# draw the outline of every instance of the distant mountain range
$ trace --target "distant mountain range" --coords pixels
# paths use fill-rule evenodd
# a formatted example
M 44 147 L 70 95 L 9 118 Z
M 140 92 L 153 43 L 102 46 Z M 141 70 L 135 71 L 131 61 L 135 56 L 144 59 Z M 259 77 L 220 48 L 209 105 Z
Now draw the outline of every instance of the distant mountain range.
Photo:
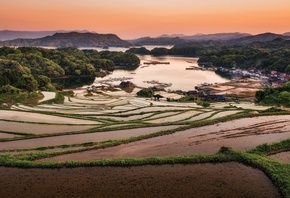
M 30 39 L 41 38 L 47 36 L 51 36 L 56 33 L 67 33 L 72 32 L 87 33 L 90 31 L 86 30 L 79 30 L 69 31 L 65 30 L 51 31 L 18 31 L 6 30 L 2 30 L 4 31 L 0 31 L 0 41 L 12 40 L 21 38 L 24 39 Z M 91 32 L 94 33 L 96 32 Z
M 283 34 L 266 33 L 262 33 L 262 34 L 247 36 L 235 39 L 230 40 L 230 42 L 240 44 L 247 44 L 255 42 L 263 42 L 272 41 L 278 38 L 284 39 L 285 40 L 289 40 L 290 38 L 290 34 L 288 37 L 287 34 Z
M 270 33 L 266 33 L 255 35 L 253 35 L 245 33 L 227 33 L 205 34 L 198 34 L 191 36 L 186 36 L 182 34 L 176 34 L 170 35 L 164 34 L 158 37 L 154 38 L 148 37 L 144 37 L 128 41 L 136 45 L 184 45 L 189 44 L 193 42 L 216 41 L 227 44 L 244 44 L 261 41 L 271 41 L 277 38 L 281 38 L 285 40 L 289 40 L 290 38 L 290 31 L 289 33 L 279 34 Z
M 187 40 L 177 37 L 159 37 L 155 38 L 147 37 L 143 37 L 141 38 L 140 38 L 132 40 L 128 40 L 128 42 L 132 43 L 132 44 L 137 46 L 140 45 L 175 45 L 180 44 L 187 43 Z
M 170 35 L 166 34 L 154 38 L 150 37 L 144 37 L 127 41 L 120 39 L 116 34 L 100 34 L 89 32 L 85 30 L 76 32 L 71 32 L 61 31 L 57 33 L 53 31 L 33 32 L 29 31 L 12 31 L 7 30 L 3 31 L 0 31 L 0 40 L 6 40 L 4 41 L 0 41 L 0 45 L 13 46 L 35 46 L 58 47 L 68 47 L 72 46 L 77 47 L 123 47 L 147 45 L 189 45 L 202 42 L 206 45 L 225 44 L 229 44 L 242 45 L 257 42 L 262 42 L 271 41 L 277 39 L 290 40 L 290 32 L 282 34 L 266 33 L 255 35 L 244 33 L 227 33 L 205 34 L 199 34 L 188 36 L 181 34 L 174 34 Z M 11 38 L 18 38 L 9 40 Z
M 247 36 L 251 36 L 251 34 L 244 33 L 240 33 L 236 32 L 238 33 L 225 33 L 207 34 L 199 34 L 191 36 L 187 36 L 183 37 L 183 39 L 190 40 L 198 41 L 203 40 L 228 40 L 235 39 Z
M 235 39 L 247 36 L 251 36 L 251 34 L 246 33 L 242 33 L 237 32 L 233 33 L 224 33 L 206 34 L 197 34 L 189 36 L 187 36 L 183 34 L 175 34 L 167 35 L 169 34 L 164 34 L 156 38 L 162 38 L 166 37 L 169 38 L 178 37 L 185 40 L 199 41 L 203 40 L 228 40 Z
M 0 42 L 0 45 L 5 46 L 35 46 L 58 47 L 94 47 L 128 47 L 132 44 L 119 38 L 117 35 L 113 34 L 107 34 L 87 33 L 71 32 L 69 33 L 56 33 L 51 36 L 47 36 L 42 38 L 32 39 L 17 39 L 6 41 L 4 41 Z

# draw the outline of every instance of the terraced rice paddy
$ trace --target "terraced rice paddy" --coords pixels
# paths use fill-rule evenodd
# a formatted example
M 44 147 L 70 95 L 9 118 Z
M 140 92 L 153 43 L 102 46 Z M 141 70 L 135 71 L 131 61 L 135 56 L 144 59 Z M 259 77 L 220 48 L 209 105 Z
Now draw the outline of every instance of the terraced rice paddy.
M 187 119 L 194 116 L 196 114 L 200 112 L 194 111 L 186 111 L 181 113 L 180 113 L 176 115 L 173 115 L 157 119 L 154 119 L 146 122 L 153 123 L 160 123 L 175 122 Z
M 210 118 L 210 119 L 214 119 L 218 118 L 232 115 L 243 111 L 237 111 L 239 110 L 235 111 L 228 111 L 220 112 L 216 114 L 211 117 Z
M 4 120 L 19 121 L 27 122 L 44 123 L 48 123 L 71 124 L 79 124 L 77 125 L 84 124 L 100 124 L 99 122 L 95 121 L 86 120 L 82 119 L 75 119 L 64 117 L 48 115 L 36 113 L 22 112 L 17 111 L 17 112 L 14 111 L 0 110 L 0 119 Z
M 94 160 L 108 158 L 148 157 L 157 156 L 174 156 L 179 155 L 202 154 L 216 153 L 220 147 L 224 146 L 231 147 L 237 150 L 245 151 L 254 148 L 260 144 L 277 142 L 290 137 L 290 125 L 284 125 L 290 121 L 290 116 L 286 115 L 284 116 L 247 118 L 206 126 L 186 130 L 167 135 L 134 142 L 105 149 L 97 150 L 93 150 L 53 157 L 47 160 L 61 161 L 74 160 L 80 160 L 84 161 L 89 160 Z M 274 127 L 276 130 L 272 131 Z
M 0 167 L 0 178 L 1 186 L 0 190 L 1 196 L 8 197 L 17 197 L 21 194 L 24 197 L 50 197 L 135 197 L 216 197 L 217 194 L 221 197 L 249 197 L 262 198 L 266 197 L 277 198 L 282 197 L 275 187 L 267 177 L 259 170 L 236 163 L 230 163 L 226 164 L 179 165 L 146 166 L 130 167 L 98 167 L 50 169 L 46 170 L 40 169 L 21 169 Z
M 22 140 L 3 142 L 0 145 L 0 150 L 24 149 L 31 148 L 36 148 L 44 146 L 53 146 L 65 144 L 69 145 L 70 144 L 80 144 L 88 142 L 101 142 L 105 141 L 122 139 L 139 136 L 152 133 L 155 133 L 159 131 L 166 130 L 174 129 L 180 127 L 180 125 L 173 125 L 171 126 L 153 127 L 133 129 L 122 130 L 103 132 L 88 133 L 71 135 L 66 135 L 53 137 L 37 138 Z
M 244 152 L 261 144 L 276 142 L 290 138 L 290 115 L 284 115 L 268 116 L 257 110 L 266 110 L 268 107 L 255 106 L 251 104 L 239 104 L 217 103 L 207 109 L 192 103 L 182 103 L 162 101 L 155 101 L 148 99 L 138 98 L 131 94 L 119 96 L 115 93 L 106 93 L 89 97 L 79 91 L 74 97 L 65 99 L 64 104 L 45 104 L 34 106 L 14 105 L 11 110 L 0 110 L 0 154 L 10 154 L 22 160 L 21 156 L 30 156 L 39 155 L 36 162 L 44 162 L 91 161 L 107 159 L 180 156 L 202 154 L 214 154 L 222 147 L 231 147 L 235 150 Z M 107 185 L 101 185 L 100 193 L 108 186 L 112 187 L 107 197 L 114 196 L 114 192 L 121 192 L 118 183 L 120 177 L 125 178 L 122 184 L 129 184 L 123 192 L 125 196 L 140 193 L 126 190 L 137 186 L 140 181 L 147 183 L 159 183 L 162 188 L 174 189 L 173 186 L 177 186 L 187 195 L 194 192 L 204 196 L 213 195 L 228 196 L 238 192 L 237 196 L 260 197 L 265 197 L 263 193 L 270 189 L 270 197 L 281 197 L 262 172 L 257 173 L 253 169 L 240 164 L 228 163 L 219 165 L 207 164 L 208 165 L 141 166 L 126 168 L 118 168 L 110 173 L 126 170 L 121 174 L 110 177 L 114 182 L 110 180 Z M 69 169 L 64 168 L 60 171 L 63 177 L 72 181 L 76 178 L 80 178 L 86 168 Z M 22 191 L 17 193 L 23 193 L 27 184 L 20 169 L 1 168 L 13 174 L 19 173 L 19 179 Z M 203 177 L 217 178 L 204 185 L 208 188 L 203 188 L 204 183 L 196 184 Z M 43 171 L 42 177 L 56 177 L 54 170 Z M 90 186 L 92 181 L 101 182 L 88 177 L 91 181 L 79 179 Z M 228 171 L 219 171 L 228 169 L 234 175 L 221 178 Z M 29 172 L 31 176 L 40 174 L 36 168 Z M 13 185 L 17 180 L 6 183 L 0 180 L 1 185 Z M 204 173 L 215 167 L 220 167 L 218 171 Z M 47 183 L 51 189 L 57 190 L 53 183 Z M 289 152 L 280 153 L 289 160 Z M 278 154 L 272 158 L 285 162 L 290 162 L 281 160 Z M 91 167 L 92 171 L 97 171 L 102 167 Z M 8 188 L 0 193 L 12 193 Z M 167 191 L 157 191 L 166 197 Z M 157 193 L 153 185 L 147 187 Z M 244 185 L 244 189 L 234 190 L 238 186 L 240 187 Z M 137 180 L 129 179 L 132 173 Z M 197 185 L 196 191 L 192 191 L 192 186 Z M 104 170 L 112 170 L 112 167 L 104 167 Z M 10 178 L 7 174 L 2 174 L 3 178 Z M 255 116 L 248 118 L 238 118 L 243 116 Z M 65 186 L 64 182 L 60 182 L 60 186 Z M 254 174 L 258 175 L 251 181 Z M 239 176 L 238 171 L 244 171 Z M 169 185 L 164 182 L 172 181 Z M 184 187 L 177 185 L 183 183 Z M 198 175 L 192 175 L 195 171 Z M 70 171 L 71 177 L 67 176 Z M 148 177 L 147 173 L 153 174 Z M 163 173 L 162 169 L 168 171 Z M 43 188 L 39 186 L 35 188 Z
M 69 160 L 78 159 L 87 160 L 104 158 L 105 157 L 115 157 L 171 156 L 178 155 L 204 153 L 214 153 L 222 146 L 229 146 L 239 150 L 244 150 L 252 148 L 262 143 L 269 143 L 281 140 L 290 137 L 289 133 L 288 116 L 246 118 L 242 120 L 235 120 L 203 127 L 192 128 L 188 125 L 203 120 L 213 120 L 239 113 L 243 113 L 243 109 L 236 110 L 226 109 L 221 109 L 228 104 L 214 104 L 219 107 L 204 109 L 188 103 L 172 103 L 164 101 L 154 101 L 133 97 L 119 97 L 107 95 L 94 96 L 93 99 L 84 95 L 80 90 L 74 98 L 66 99 L 68 102 L 62 105 L 40 105 L 33 107 L 22 107 L 26 112 L 20 111 L 0 110 L 0 127 L 1 133 L 0 140 L 5 141 L 8 137 L 10 142 L 2 142 L 0 146 L 0 150 L 5 150 L 22 149 L 53 146 L 64 144 L 81 144 L 87 142 L 97 142 L 117 140 L 157 133 L 163 131 L 175 129 L 177 132 L 163 136 L 158 136 L 143 140 L 106 149 L 87 151 L 91 154 L 81 153 L 76 153 L 72 154 Z M 179 131 L 178 127 L 187 127 L 192 129 L 183 130 Z M 53 109 L 56 110 L 57 114 L 49 112 Z M 69 110 L 74 113 L 70 114 L 60 112 L 66 112 Z M 58 156 L 57 159 L 68 158 L 63 156 Z M 115 110 L 110 110 L 112 102 Z M 182 121 L 185 125 L 175 125 L 181 123 Z M 121 127 L 125 130 L 115 130 Z M 34 135 L 33 138 L 29 136 L 24 135 Z M 33 112 L 40 109 L 43 111 Z M 127 104 L 129 108 L 124 108 Z M 41 137 L 44 135 L 50 137 Z M 75 115 L 81 113 L 83 115 Z M 163 125 L 167 122 L 167 126 Z
M 98 126 L 96 125 L 88 125 L 80 126 L 82 125 L 77 126 L 73 125 L 66 125 L 44 124 L 28 123 L 14 122 L 8 121 L 10 122 L 4 121 L 0 121 L 1 130 L 7 132 L 13 132 L 27 134 L 41 135 L 46 134 L 55 134 L 71 132 L 83 131 Z
M 0 138 L 3 139 L 11 138 L 20 137 L 20 135 L 11 134 L 7 133 L 4 133 L 0 132 Z

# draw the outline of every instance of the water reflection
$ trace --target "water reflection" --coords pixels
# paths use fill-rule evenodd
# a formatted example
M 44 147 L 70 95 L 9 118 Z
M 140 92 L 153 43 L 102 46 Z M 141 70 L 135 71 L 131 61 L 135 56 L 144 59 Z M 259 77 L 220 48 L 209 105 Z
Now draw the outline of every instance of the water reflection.
M 198 66 L 197 62 L 198 58 L 183 57 L 173 56 L 164 56 L 156 57 L 149 55 L 140 55 L 141 64 L 138 68 L 131 70 L 118 69 L 114 70 L 111 74 L 103 78 L 96 78 L 96 82 L 100 80 L 112 78 L 131 77 L 134 78 L 130 81 L 138 86 L 145 87 L 153 86 L 143 82 L 146 81 L 151 81 L 155 80 L 164 83 L 172 83 L 172 86 L 168 89 L 175 90 L 193 90 L 196 85 L 204 82 L 213 83 L 217 83 L 229 81 L 212 71 L 187 70 L 185 69 L 194 66 Z M 149 61 L 170 62 L 170 64 L 157 64 L 155 65 L 151 64 L 149 65 L 143 63 L 145 62 L 151 62 Z M 116 85 L 121 82 L 115 82 Z

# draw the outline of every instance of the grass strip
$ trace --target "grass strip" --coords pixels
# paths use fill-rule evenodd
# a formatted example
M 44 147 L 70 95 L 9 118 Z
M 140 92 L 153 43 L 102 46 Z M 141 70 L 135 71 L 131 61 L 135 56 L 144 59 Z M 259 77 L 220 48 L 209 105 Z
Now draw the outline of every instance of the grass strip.
M 277 143 L 270 144 L 264 143 L 266 144 L 262 144 L 253 149 L 249 151 L 249 153 L 253 153 L 260 154 L 270 155 L 290 150 L 290 137 L 289 139 L 283 140 Z
M 193 155 L 185 156 L 163 157 L 134 158 L 112 159 L 107 159 L 92 161 L 87 161 L 81 162 L 77 161 L 57 162 L 38 162 L 21 159 L 14 156 L 8 155 L 0 155 L 0 166 L 14 167 L 25 168 L 56 168 L 67 167 L 71 168 L 78 167 L 103 166 L 125 166 L 123 167 L 132 166 L 151 165 L 174 164 L 187 164 L 210 163 L 214 163 L 237 162 L 257 168 L 263 171 L 272 181 L 278 188 L 284 197 L 290 197 L 290 164 L 283 164 L 269 158 L 268 157 L 247 152 L 238 152 L 222 146 L 218 153 L 210 155 Z

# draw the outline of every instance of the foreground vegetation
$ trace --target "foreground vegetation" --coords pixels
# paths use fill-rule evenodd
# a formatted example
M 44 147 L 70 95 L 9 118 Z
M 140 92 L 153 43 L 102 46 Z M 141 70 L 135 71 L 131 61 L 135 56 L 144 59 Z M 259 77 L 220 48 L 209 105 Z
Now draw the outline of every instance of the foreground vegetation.
M 242 163 L 257 168 L 261 170 L 267 175 L 268 175 L 273 182 L 279 189 L 282 194 L 286 197 L 290 197 L 290 164 L 284 164 L 271 159 L 264 155 L 260 148 L 262 146 L 258 146 L 257 149 L 260 152 L 254 152 L 255 149 L 249 152 L 239 152 L 231 150 L 230 148 L 222 147 L 218 153 L 211 155 L 196 155 L 184 156 L 166 157 L 162 158 L 158 157 L 142 158 L 119 159 L 113 160 L 107 159 L 95 161 L 79 162 L 75 161 L 61 162 L 38 162 L 27 160 L 21 159 L 14 156 L 8 155 L 0 155 L 0 165 L 3 166 L 13 167 L 28 168 L 49 168 L 72 167 L 95 166 L 132 166 L 149 165 L 174 164 L 185 164 L 208 163 L 213 163 L 236 162 Z M 282 147 L 290 149 L 290 141 L 288 140 L 282 143 L 284 146 Z M 281 144 L 281 143 L 275 144 L 269 146 L 275 149 L 275 145 Z
M 77 161 L 57 162 L 40 162 L 35 160 L 53 156 L 84 151 L 94 149 L 105 148 L 137 141 L 185 130 L 193 127 L 204 126 L 209 124 L 218 123 L 234 119 L 252 116 L 267 115 L 273 115 L 288 114 L 285 112 L 259 111 L 259 114 L 252 114 L 250 110 L 244 110 L 240 113 L 214 119 L 209 119 L 205 118 L 198 121 L 192 122 L 184 120 L 184 126 L 173 130 L 161 131 L 155 133 L 124 139 L 104 141 L 105 142 L 86 142 L 81 144 L 52 146 L 31 149 L 15 150 L 16 151 L 22 153 L 17 155 L 1 154 L 0 157 L 0 166 L 16 167 L 23 168 L 53 168 L 72 167 L 95 166 L 138 166 L 143 165 L 180 164 L 213 163 L 239 162 L 262 170 L 273 182 L 279 189 L 282 194 L 286 197 L 290 197 L 290 169 L 289 164 L 284 164 L 267 157 L 267 154 L 272 153 L 290 150 L 290 143 L 289 139 L 272 145 L 264 144 L 257 147 L 247 152 L 243 152 L 235 151 L 229 148 L 222 147 L 218 153 L 209 155 L 194 155 L 184 156 L 162 157 L 137 158 L 115 159 L 107 159 L 92 161 L 87 161 L 81 162 Z M 142 125 L 144 122 L 140 120 L 133 120 L 126 123 L 133 123 L 135 127 L 148 126 L 153 126 L 152 124 Z M 121 123 L 117 121 L 112 119 L 105 120 L 107 124 L 111 123 L 117 124 Z M 228 110 L 229 109 L 221 109 L 223 110 L 213 112 L 209 117 Z M 106 129 L 94 128 L 86 132 L 104 131 Z M 49 149 L 54 149 L 58 148 L 65 149 L 62 151 L 49 151 Z M 122 116 L 131 116 L 136 114 L 130 114 L 130 110 L 126 112 L 129 113 Z M 163 111 L 159 111 L 152 115 L 158 115 L 158 113 L 164 113 Z M 180 124 L 180 120 L 170 124 Z M 69 95 L 70 93 L 63 93 Z M 66 116 L 71 117 L 71 115 Z

